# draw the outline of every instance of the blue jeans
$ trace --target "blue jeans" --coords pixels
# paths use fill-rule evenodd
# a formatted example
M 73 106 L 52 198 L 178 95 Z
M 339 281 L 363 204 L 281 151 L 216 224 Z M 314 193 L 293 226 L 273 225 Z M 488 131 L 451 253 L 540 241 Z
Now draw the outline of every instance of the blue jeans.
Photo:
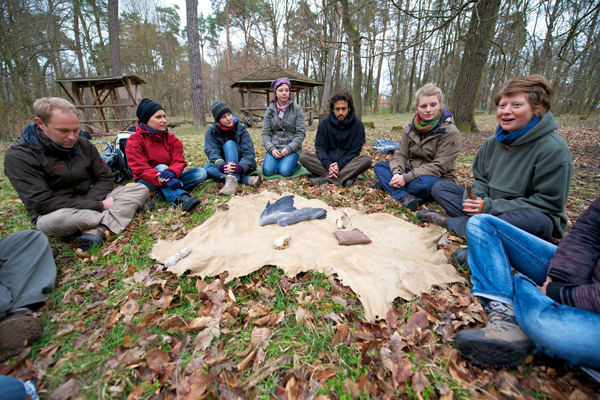
M 28 396 L 23 382 L 16 378 L 10 377 L 4 375 L 0 375 L 0 390 L 2 393 L 2 398 L 8 400 L 25 400 Z
M 290 176 L 294 174 L 301 166 L 298 162 L 299 156 L 296 152 L 279 159 L 275 158 L 271 153 L 267 153 L 264 160 L 262 168 L 263 175 L 268 176 L 272 175 L 277 174 L 284 176 Z
M 178 189 L 170 189 L 166 187 L 160 187 L 140 179 L 138 182 L 144 184 L 152 192 L 161 190 L 168 202 L 172 204 L 179 195 L 184 193 L 189 194 L 188 191 L 192 189 L 202 182 L 207 178 L 207 171 L 202 168 L 192 168 L 194 169 L 184 170 L 178 179 L 182 182 L 184 188 Z M 153 168 L 161 172 L 169 167 L 164 164 L 160 164 Z
M 557 246 L 524 231 L 496 217 L 484 213 L 469 218 L 466 230 L 468 245 L 469 264 L 472 272 L 472 295 L 513 305 L 518 323 L 540 350 L 552 357 L 558 357 L 570 364 L 594 367 L 600 366 L 600 320 L 600 314 L 559 304 L 542 293 L 536 286 L 541 286 L 546 279 L 549 262 L 556 252 Z M 519 273 L 514 277 L 511 267 Z
M 224 143 L 223 149 L 225 157 L 225 162 L 233 162 L 236 164 L 238 164 L 241 152 L 241 147 L 235 142 L 231 140 Z M 224 182 L 226 174 L 221 171 L 215 164 L 210 162 L 204 165 L 204 169 L 206 170 L 208 176 L 218 181 Z M 248 175 L 241 174 L 234 174 L 240 183 L 244 184 L 248 184 Z
M 382 186 L 393 198 L 399 201 L 400 199 L 408 194 L 411 194 L 424 200 L 430 199 L 431 195 L 431 189 L 435 183 L 442 181 L 446 181 L 442 178 L 433 176 L 421 176 L 411 181 L 401 188 L 396 188 L 389 185 L 389 183 L 393 175 L 390 170 L 388 162 L 380 162 L 374 165 L 374 171 Z M 410 169 L 406 168 L 406 172 L 410 172 Z

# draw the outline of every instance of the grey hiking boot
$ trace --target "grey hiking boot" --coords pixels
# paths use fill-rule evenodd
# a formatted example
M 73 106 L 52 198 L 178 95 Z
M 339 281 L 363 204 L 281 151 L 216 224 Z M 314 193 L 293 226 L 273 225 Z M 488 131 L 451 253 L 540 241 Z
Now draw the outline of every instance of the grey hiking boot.
M 489 320 L 485 327 L 478 329 L 465 329 L 457 333 L 454 342 L 456 348 L 461 351 L 463 357 L 473 364 L 483 367 L 499 368 L 503 367 L 514 368 L 524 362 L 528 363 L 533 360 L 534 348 L 533 343 L 517 323 L 512 306 L 496 301 L 490 301 L 485 308 Z
M 236 177 L 232 175 L 227 175 L 226 177 L 226 181 L 224 186 L 219 192 L 220 195 L 230 195 L 234 193 L 237 189 L 238 185 L 238 181 Z
M 250 176 L 248 179 L 248 185 L 254 187 L 258 187 L 262 184 L 263 180 L 263 177 L 260 175 L 253 175 L 255 176 Z

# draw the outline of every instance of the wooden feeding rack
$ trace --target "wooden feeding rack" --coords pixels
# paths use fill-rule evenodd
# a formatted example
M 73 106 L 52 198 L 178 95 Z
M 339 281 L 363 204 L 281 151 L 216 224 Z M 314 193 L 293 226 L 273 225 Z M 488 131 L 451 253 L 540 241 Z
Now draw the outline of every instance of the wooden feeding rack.
M 110 134 L 110 126 L 116 125 L 115 130 L 125 130 L 136 121 L 135 112 L 141 95 L 140 86 L 146 82 L 136 76 L 83 78 L 59 79 L 55 80 L 69 97 L 75 106 L 83 112 L 83 119 L 79 122 L 93 134 L 98 133 Z
M 313 121 L 314 108 L 313 103 L 313 89 L 318 86 L 322 86 L 322 83 L 299 73 L 274 65 L 272 65 L 257 71 L 256 71 L 244 78 L 237 81 L 230 86 L 239 90 L 241 97 L 241 111 L 243 122 L 250 127 L 259 122 L 264 118 L 264 114 L 269 104 L 271 99 L 274 95 L 271 88 L 271 82 L 278 78 L 287 77 L 292 85 L 290 96 L 298 105 L 302 106 L 308 125 L 312 125 Z M 250 95 L 254 93 L 264 97 L 265 101 L 264 105 L 256 106 L 251 106 Z M 300 98 L 301 91 L 306 89 L 310 92 L 305 97 L 301 105 Z

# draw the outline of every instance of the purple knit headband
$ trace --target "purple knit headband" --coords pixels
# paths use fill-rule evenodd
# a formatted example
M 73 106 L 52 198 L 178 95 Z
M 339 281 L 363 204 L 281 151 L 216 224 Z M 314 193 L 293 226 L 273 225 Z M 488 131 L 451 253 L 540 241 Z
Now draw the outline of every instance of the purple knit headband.
M 271 85 L 274 92 L 275 92 L 280 85 L 285 84 L 291 89 L 291 84 L 289 79 L 285 77 L 281 78 L 279 78 L 273 81 L 272 81 Z

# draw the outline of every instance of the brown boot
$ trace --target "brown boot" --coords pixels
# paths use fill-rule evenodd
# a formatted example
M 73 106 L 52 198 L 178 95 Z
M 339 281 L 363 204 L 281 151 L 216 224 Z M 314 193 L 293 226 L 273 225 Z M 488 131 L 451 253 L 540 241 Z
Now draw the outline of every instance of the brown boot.
M 514 368 L 520 364 L 533 361 L 534 344 L 518 324 L 514 315 L 513 306 L 495 301 L 490 301 L 485 310 L 489 317 L 488 323 L 482 329 L 464 329 L 457 333 L 454 342 L 456 348 L 460 350 L 463 356 L 472 363 L 479 366 L 496 368 L 503 367 Z
M 238 185 L 238 181 L 236 177 L 232 175 L 227 175 L 226 177 L 226 181 L 224 186 L 219 192 L 220 195 L 230 195 L 234 193 L 237 189 Z
M 37 340 L 42 336 L 43 330 L 43 326 L 39 320 L 33 316 L 31 310 L 20 310 L 11 313 L 0 322 L 0 348 L 15 350 L 19 350 L 29 345 Z

